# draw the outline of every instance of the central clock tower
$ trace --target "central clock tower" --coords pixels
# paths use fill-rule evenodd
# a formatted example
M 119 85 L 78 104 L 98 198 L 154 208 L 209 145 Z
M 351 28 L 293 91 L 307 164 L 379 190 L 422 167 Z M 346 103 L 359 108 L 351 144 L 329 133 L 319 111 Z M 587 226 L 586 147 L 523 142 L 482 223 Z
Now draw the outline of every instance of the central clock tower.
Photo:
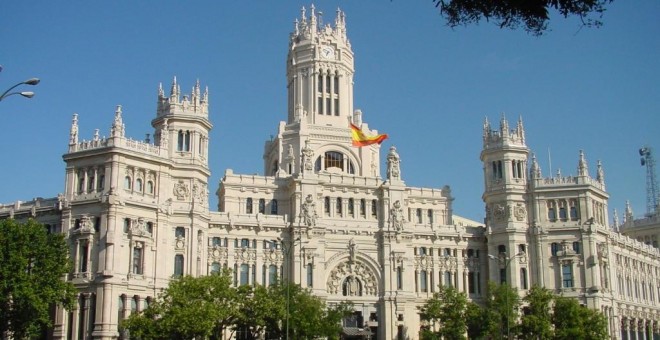
M 347 127 L 347 118 L 353 113 L 353 90 L 354 56 L 346 34 L 345 14 L 338 9 L 333 27 L 322 22 L 322 12 L 316 12 L 313 4 L 309 10 L 309 16 L 304 6 L 301 11 L 301 20 L 296 19 L 294 29 L 290 37 L 289 50 L 287 61 L 288 115 L 288 124 L 296 123 L 304 120 L 308 124 L 343 127 Z

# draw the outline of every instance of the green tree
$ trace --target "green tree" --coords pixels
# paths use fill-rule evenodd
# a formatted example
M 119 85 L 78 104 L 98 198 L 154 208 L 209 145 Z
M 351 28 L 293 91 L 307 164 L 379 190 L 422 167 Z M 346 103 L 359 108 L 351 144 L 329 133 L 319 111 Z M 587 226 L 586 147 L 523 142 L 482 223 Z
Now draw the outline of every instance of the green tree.
M 486 303 L 486 309 L 487 311 L 485 319 L 489 327 L 489 335 L 494 338 L 500 337 L 502 335 L 514 335 L 517 327 L 518 311 L 521 304 L 520 298 L 516 290 L 507 284 L 497 284 L 493 282 L 489 282 Z
M 552 339 L 553 336 L 552 325 L 551 304 L 555 296 L 548 290 L 539 286 L 534 285 L 523 299 L 527 303 L 526 312 L 521 316 L 520 334 L 523 339 L 536 339 L 541 340 Z
M 435 331 L 428 329 L 422 330 L 422 339 L 465 339 L 465 334 L 467 330 L 466 318 L 466 314 L 468 302 L 466 294 L 458 291 L 452 287 L 440 287 L 440 290 L 433 295 L 423 306 L 419 307 L 421 319 L 428 322 L 432 326 L 437 325 L 440 327 Z
M 221 334 L 223 330 L 235 323 L 239 316 L 238 294 L 231 284 L 230 272 L 226 270 L 221 273 L 198 277 L 187 276 L 171 281 L 168 287 L 143 313 L 134 314 L 122 323 L 121 327 L 129 330 L 131 335 L 144 339 L 168 338 L 179 339 L 204 338 Z
M 576 16 L 580 19 L 583 25 L 589 27 L 598 27 L 602 25 L 601 19 L 606 7 L 612 0 L 546 0 L 534 1 L 502 0 L 498 1 L 486 0 L 433 0 L 435 6 L 439 8 L 441 13 L 446 19 L 449 26 L 454 27 L 462 25 L 475 24 L 484 19 L 488 21 L 492 20 L 502 28 L 515 29 L 522 26 L 528 33 L 539 36 L 547 30 L 551 9 L 565 17 Z
M 490 328 L 490 324 L 489 311 L 477 304 L 473 302 L 468 302 L 466 310 L 466 316 L 467 334 L 470 339 L 481 339 L 486 337 Z
M 608 337 L 607 328 L 607 321 L 601 312 L 581 306 L 576 299 L 565 297 L 556 297 L 554 306 L 552 319 L 555 329 L 555 339 L 561 340 L 566 339 L 585 339 L 590 340 L 603 339 Z
M 336 338 L 341 330 L 340 320 L 352 312 L 352 303 L 343 303 L 333 306 L 327 307 L 325 301 L 318 297 L 312 294 L 310 290 L 301 288 L 298 284 L 286 283 L 280 286 L 280 294 L 286 295 L 286 290 L 289 289 L 289 305 L 290 311 L 289 316 L 290 338 L 297 339 L 308 339 L 323 337 Z
M 75 300 L 75 287 L 63 279 L 70 269 L 67 245 L 62 234 L 48 234 L 43 225 L 31 219 L 25 223 L 19 223 L 12 219 L 0 220 L 0 253 L 2 257 L 0 268 L 0 335 L 10 333 L 12 338 L 18 339 L 37 336 L 43 329 L 51 326 L 49 310 L 54 305 L 61 305 L 68 309 L 72 306 Z

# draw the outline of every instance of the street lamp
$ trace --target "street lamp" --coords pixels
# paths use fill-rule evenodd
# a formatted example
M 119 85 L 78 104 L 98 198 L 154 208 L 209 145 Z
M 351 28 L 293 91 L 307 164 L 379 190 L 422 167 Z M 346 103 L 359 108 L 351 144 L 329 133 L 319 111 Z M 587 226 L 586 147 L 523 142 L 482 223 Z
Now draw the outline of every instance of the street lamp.
M 280 238 L 278 238 L 279 243 L 280 242 L 285 258 L 287 272 L 286 289 L 286 304 L 285 329 L 286 327 L 285 339 L 288 340 L 289 338 L 289 326 L 290 304 L 290 287 L 291 265 L 290 256 L 292 248 L 295 248 L 296 242 L 300 242 L 300 236 L 294 239 L 290 238 L 286 241 Z
M 37 85 L 40 81 L 40 79 L 36 78 L 31 78 L 16 84 L 8 89 L 0 95 L 0 101 L 12 95 L 20 95 L 27 98 L 31 98 L 34 96 L 34 92 L 30 91 L 25 91 L 9 92 L 11 91 L 17 87 L 21 85 L 28 85 L 32 86 Z M 2 71 L 2 67 L 0 65 L 0 72 Z
M 488 259 L 497 261 L 500 265 L 504 262 L 504 271 L 505 279 L 508 272 L 508 268 L 512 260 L 517 257 L 525 255 L 525 251 L 521 251 L 516 254 L 507 258 L 506 252 L 500 253 L 500 256 L 496 256 L 491 254 L 488 255 Z M 507 339 L 510 339 L 510 327 L 509 314 L 506 318 L 507 328 Z M 508 291 L 505 297 L 505 303 L 506 313 L 510 312 L 509 311 L 509 296 Z M 500 277 L 500 285 L 502 280 Z

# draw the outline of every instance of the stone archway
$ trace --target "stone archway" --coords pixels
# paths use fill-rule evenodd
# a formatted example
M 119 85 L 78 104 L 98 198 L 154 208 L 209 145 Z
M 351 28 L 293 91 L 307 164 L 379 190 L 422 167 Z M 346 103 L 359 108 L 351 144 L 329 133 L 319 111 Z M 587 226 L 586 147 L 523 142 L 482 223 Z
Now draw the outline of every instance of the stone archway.
M 331 270 L 327 282 L 327 292 L 332 295 L 359 296 L 377 296 L 378 290 L 378 284 L 376 276 L 370 267 L 359 261 L 342 261 Z

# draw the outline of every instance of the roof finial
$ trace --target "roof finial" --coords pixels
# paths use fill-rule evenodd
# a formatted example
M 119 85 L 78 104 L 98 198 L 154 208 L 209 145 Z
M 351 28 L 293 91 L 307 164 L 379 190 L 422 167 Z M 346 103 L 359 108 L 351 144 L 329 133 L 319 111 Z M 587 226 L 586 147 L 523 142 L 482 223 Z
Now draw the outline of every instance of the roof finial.
M 588 169 L 583 150 L 580 150 L 579 153 L 578 173 L 578 176 L 588 176 Z
M 537 161 L 535 154 L 532 154 L 532 164 L 530 170 L 530 177 L 533 178 L 541 178 L 541 170 Z
M 525 141 L 525 134 L 523 122 L 522 115 L 520 115 L 518 121 L 516 131 L 518 138 L 520 138 L 521 141 L 524 145 Z
M 624 220 L 624 224 L 632 223 L 634 219 L 634 215 L 631 207 L 630 204 L 629 200 L 626 200 L 625 207 Z
M 616 209 L 617 208 L 613 209 L 613 222 L 615 231 L 619 232 L 619 218 L 618 213 Z
M 506 137 L 508 137 L 509 131 L 509 126 L 505 116 L 505 114 L 503 111 L 501 115 L 500 128 L 501 134 L 503 138 Z
M 177 84 L 177 80 L 176 76 L 174 76 L 171 88 L 170 97 L 170 98 L 177 99 L 174 101 L 178 101 L 179 94 L 178 90 L 179 88 Z
M 111 137 L 124 137 L 124 126 L 122 118 L 122 108 L 121 104 L 116 106 L 115 117 L 112 125 L 111 132 Z
M 596 179 L 602 184 L 604 184 L 605 179 L 604 172 L 601 160 L 598 160 L 597 163 L 597 177 Z
M 159 82 L 158 95 L 159 99 L 160 99 L 164 97 L 164 93 L 162 85 L 162 82 Z
M 73 115 L 71 128 L 70 131 L 70 140 L 68 144 L 73 145 L 78 143 L 78 115 L 79 114 L 75 113 Z

